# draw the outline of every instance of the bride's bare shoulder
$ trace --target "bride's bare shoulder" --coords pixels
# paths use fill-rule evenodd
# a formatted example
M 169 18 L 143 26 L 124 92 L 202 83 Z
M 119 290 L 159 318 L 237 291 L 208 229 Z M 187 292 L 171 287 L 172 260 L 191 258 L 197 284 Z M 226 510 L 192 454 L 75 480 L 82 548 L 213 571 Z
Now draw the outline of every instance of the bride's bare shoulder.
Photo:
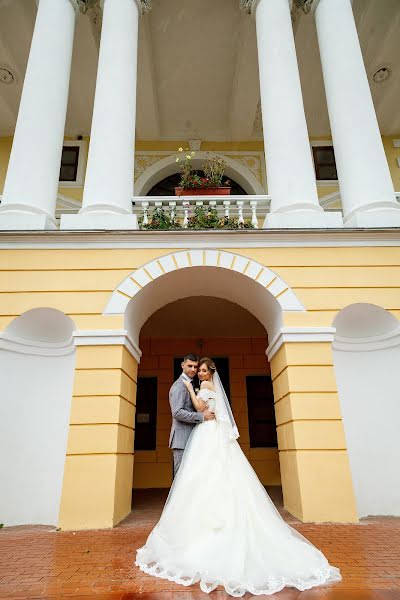
M 202 381 L 201 384 L 200 388 L 202 389 L 206 389 L 210 390 L 215 391 L 215 388 L 213 384 L 209 381 Z

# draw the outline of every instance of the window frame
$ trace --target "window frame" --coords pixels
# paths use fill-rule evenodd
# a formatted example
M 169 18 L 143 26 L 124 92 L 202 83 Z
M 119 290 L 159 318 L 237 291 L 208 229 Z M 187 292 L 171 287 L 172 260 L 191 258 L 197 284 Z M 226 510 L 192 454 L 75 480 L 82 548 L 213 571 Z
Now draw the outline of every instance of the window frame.
M 157 437 L 158 415 L 158 385 L 159 381 L 157 376 L 151 376 L 145 375 L 137 377 L 137 393 L 140 386 L 140 382 L 143 380 L 148 380 L 154 387 L 155 396 L 154 397 L 155 402 L 153 407 L 149 406 L 149 417 L 154 416 L 154 424 L 151 430 L 151 437 L 149 438 L 151 442 L 151 448 L 138 447 L 138 438 L 137 433 L 139 424 L 137 419 L 139 414 L 147 414 L 145 413 L 139 412 L 139 399 L 137 394 L 136 400 L 135 423 L 134 453 L 147 452 L 157 452 Z
M 251 448 L 275 449 L 279 447 L 277 436 L 277 427 L 275 411 L 273 387 L 272 386 L 272 376 L 267 374 L 261 375 L 246 374 L 245 381 L 246 389 L 247 411 L 249 438 L 250 449 Z M 252 411 L 253 405 L 250 399 L 249 391 L 251 379 L 260 379 L 262 378 L 269 380 L 272 394 L 270 398 L 273 417 L 263 422 L 267 422 L 271 425 L 274 425 L 276 433 L 274 437 L 274 443 L 262 444 L 257 442 L 254 436 L 252 424 L 252 419 L 254 415 Z
M 83 187 L 87 158 L 87 141 L 83 140 L 64 140 L 63 147 L 78 147 L 79 149 L 78 161 L 76 179 L 72 181 L 59 180 L 58 185 L 63 188 L 74 188 Z M 61 169 L 61 161 L 60 163 L 60 171 Z
M 317 141 L 311 141 L 310 144 L 312 157 L 313 165 L 317 186 L 334 187 L 339 185 L 338 179 L 317 179 L 317 169 L 314 152 L 314 148 L 328 147 L 334 150 L 334 146 L 332 140 L 319 140 Z M 335 159 L 336 172 L 337 170 L 336 160 Z

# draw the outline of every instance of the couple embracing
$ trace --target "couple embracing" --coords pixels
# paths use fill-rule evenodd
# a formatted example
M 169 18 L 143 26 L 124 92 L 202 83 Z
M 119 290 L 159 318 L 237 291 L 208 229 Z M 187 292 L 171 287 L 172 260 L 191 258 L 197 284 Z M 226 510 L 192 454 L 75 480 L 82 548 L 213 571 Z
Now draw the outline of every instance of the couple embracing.
M 202 591 L 208 593 L 222 585 L 231 596 L 242 596 L 247 592 L 256 595 L 276 593 L 286 587 L 294 587 L 301 591 L 341 580 L 339 569 L 330 565 L 324 555 L 304 537 L 283 520 L 237 442 L 239 434 L 226 394 L 212 358 L 199 358 L 189 353 L 182 362 L 182 373 L 170 389 L 170 402 L 173 420 L 170 439 L 174 460 L 174 480 L 159 521 L 150 534 L 144 546 L 138 549 L 135 564 L 148 574 L 187 586 L 199 582 Z M 201 384 L 197 394 L 191 383 L 197 374 Z

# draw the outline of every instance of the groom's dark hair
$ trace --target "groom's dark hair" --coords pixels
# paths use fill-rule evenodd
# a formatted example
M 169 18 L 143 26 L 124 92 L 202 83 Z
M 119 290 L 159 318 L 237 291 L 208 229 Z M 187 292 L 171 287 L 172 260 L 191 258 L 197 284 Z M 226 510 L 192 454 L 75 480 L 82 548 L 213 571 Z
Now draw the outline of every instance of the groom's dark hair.
M 195 362 L 199 362 L 199 356 L 193 353 L 192 353 L 185 355 L 183 359 L 183 362 L 185 362 L 188 360 Z

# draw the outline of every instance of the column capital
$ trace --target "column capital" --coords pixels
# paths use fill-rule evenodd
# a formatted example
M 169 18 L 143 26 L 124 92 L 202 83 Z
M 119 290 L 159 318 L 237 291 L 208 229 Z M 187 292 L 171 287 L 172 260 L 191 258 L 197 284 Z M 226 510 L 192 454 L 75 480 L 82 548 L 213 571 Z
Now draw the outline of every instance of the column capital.
M 152 7 L 152 0 L 136 0 L 137 6 L 138 4 L 139 11 L 141 15 L 145 14 L 145 13 L 150 11 Z
M 70 0 L 77 12 L 81 12 L 84 14 L 97 3 L 96 0 Z
M 240 0 L 239 5 L 241 10 L 246 13 L 248 14 L 252 14 L 254 8 L 258 1 L 259 0 Z
M 314 12 L 319 2 L 319 0 L 294 0 L 294 4 L 299 8 L 306 14 L 309 14 Z
M 314 12 L 319 0 L 288 0 L 291 11 L 296 8 L 303 10 L 304 13 L 308 14 Z M 240 9 L 248 14 L 254 13 L 254 11 L 259 1 L 260 0 L 239 0 L 240 4 Z
M 105 0 L 70 0 L 73 2 L 77 2 L 80 6 L 80 10 L 85 13 L 87 10 L 100 2 L 101 9 L 103 8 Z M 151 10 L 152 6 L 152 0 L 134 0 L 138 8 L 140 14 L 142 15 Z

